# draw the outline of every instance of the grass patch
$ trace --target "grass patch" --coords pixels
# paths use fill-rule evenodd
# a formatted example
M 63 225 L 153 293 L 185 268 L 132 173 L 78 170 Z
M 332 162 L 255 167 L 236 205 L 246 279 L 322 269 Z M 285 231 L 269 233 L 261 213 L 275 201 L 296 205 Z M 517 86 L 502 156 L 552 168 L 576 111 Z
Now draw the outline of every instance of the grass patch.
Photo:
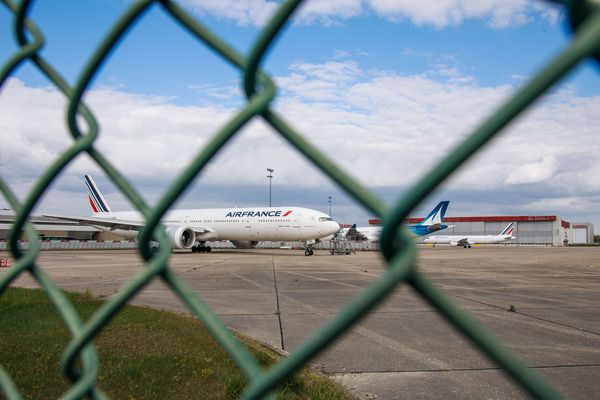
M 207 332 L 199 321 L 191 317 L 134 306 L 125 306 L 118 315 L 94 340 L 100 363 L 97 385 L 112 398 L 137 399 L 188 398 L 234 399 L 240 396 L 247 384 L 236 365 Z M 60 358 L 71 338 L 64 324 L 42 290 L 9 288 L 0 297 L 0 362 L 15 382 L 25 399 L 58 398 L 71 386 L 59 366 Z M 328 379 L 309 370 L 303 370 L 292 377 L 277 390 L 278 399 L 346 399 L 351 398 Z M 88 293 L 67 293 L 84 321 L 103 303 Z M 261 365 L 267 368 L 278 360 L 279 356 L 265 347 L 246 338 L 241 339 Z

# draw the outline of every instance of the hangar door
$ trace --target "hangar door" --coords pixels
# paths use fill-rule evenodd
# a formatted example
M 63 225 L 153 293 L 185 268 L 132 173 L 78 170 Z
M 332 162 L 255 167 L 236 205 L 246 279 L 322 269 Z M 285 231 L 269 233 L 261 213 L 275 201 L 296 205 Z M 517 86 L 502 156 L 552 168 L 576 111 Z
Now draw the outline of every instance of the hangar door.
M 573 243 L 578 244 L 582 244 L 587 243 L 587 228 L 575 228 L 574 231 L 574 238 Z

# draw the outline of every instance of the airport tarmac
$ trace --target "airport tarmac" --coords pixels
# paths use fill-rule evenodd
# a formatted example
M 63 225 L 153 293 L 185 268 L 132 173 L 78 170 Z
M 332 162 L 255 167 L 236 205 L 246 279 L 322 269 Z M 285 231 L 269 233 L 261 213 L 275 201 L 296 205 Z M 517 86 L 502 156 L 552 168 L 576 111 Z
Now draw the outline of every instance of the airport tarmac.
M 546 378 L 568 399 L 597 399 L 600 392 L 600 247 L 477 247 L 468 249 L 437 246 L 419 249 L 419 267 L 430 279 L 481 322 L 529 365 Z M 313 331 L 365 288 L 384 270 L 385 265 L 378 252 L 360 252 L 355 255 L 333 256 L 326 251 L 316 251 L 314 257 L 305 257 L 301 250 L 217 250 L 210 254 L 179 252 L 173 254 L 171 266 L 221 317 L 228 326 L 279 349 L 291 352 Z M 392 295 L 315 360 L 311 364 L 331 374 L 355 396 L 362 399 L 433 399 L 504 399 L 527 398 L 525 394 L 490 361 L 476 350 L 409 287 L 401 285 Z M 64 289 L 74 291 L 90 290 L 101 297 L 115 293 L 142 266 L 134 250 L 104 251 L 44 251 L 38 263 Z M 134 299 L 135 303 L 178 312 L 186 312 L 180 301 L 159 282 L 154 282 Z M 21 277 L 15 285 L 29 287 L 35 286 L 29 277 Z M 507 311 L 512 304 L 517 312 Z

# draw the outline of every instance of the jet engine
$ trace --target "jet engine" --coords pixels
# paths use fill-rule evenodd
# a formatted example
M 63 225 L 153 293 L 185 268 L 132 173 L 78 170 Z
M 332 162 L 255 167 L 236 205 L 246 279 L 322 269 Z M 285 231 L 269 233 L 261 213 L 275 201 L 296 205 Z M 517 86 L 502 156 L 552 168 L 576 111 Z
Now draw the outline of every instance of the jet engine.
M 167 227 L 166 232 L 175 248 L 180 249 L 190 249 L 194 244 L 196 240 L 195 234 L 194 230 L 188 227 L 182 226 L 177 227 Z
M 260 241 L 231 241 L 231 242 L 235 247 L 245 249 L 249 249 L 256 248 L 260 243 Z

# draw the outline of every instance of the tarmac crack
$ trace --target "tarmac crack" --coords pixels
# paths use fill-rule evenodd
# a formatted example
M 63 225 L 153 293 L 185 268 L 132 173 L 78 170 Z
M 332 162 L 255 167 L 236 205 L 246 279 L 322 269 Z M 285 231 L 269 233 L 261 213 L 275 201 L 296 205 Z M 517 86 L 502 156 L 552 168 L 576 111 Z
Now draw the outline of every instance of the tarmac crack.
M 210 263 L 205 264 L 191 268 L 188 269 L 178 273 L 176 273 L 177 276 L 181 276 L 181 275 L 201 269 L 225 263 L 230 260 L 228 259 L 224 259 L 222 260 L 221 260 Z M 170 265 L 170 268 L 173 269 L 173 265 Z
M 287 271 L 288 274 L 310 279 L 312 280 L 326 282 L 348 287 L 353 288 L 351 289 L 365 290 L 365 287 L 349 284 L 344 282 L 340 282 L 336 280 L 324 278 L 317 277 L 301 273 L 291 271 Z
M 465 372 L 488 371 L 503 371 L 505 368 L 497 367 L 483 367 L 479 368 L 463 368 L 417 369 L 395 370 L 379 370 L 371 371 L 349 370 L 343 370 L 327 369 L 328 373 L 343 375 L 346 374 L 354 374 L 358 375 L 365 374 L 386 374 L 395 373 L 399 374 L 406 373 L 432 373 L 455 372 Z M 575 368 L 595 368 L 600 367 L 600 364 L 572 364 L 564 365 L 561 364 L 557 365 L 529 365 L 528 367 L 532 369 Z
M 274 286 L 275 291 L 276 307 L 276 313 L 278 320 L 279 331 L 281 350 L 285 350 L 284 336 L 283 333 L 282 323 L 280 307 L 279 297 L 276 274 L 274 257 L 272 255 L 272 266 Z
M 522 315 L 527 317 L 541 321 L 546 322 L 560 326 L 565 327 L 576 330 L 582 332 L 588 333 L 593 335 L 600 336 L 600 333 L 586 329 L 577 327 L 569 324 L 558 322 L 528 314 L 522 312 L 516 311 L 516 314 Z
M 593 335 L 600 336 L 600 333 L 568 324 L 559 322 L 544 318 L 539 317 L 529 314 L 518 311 L 512 311 L 512 313 L 544 322 L 568 328 Z M 448 294 L 451 296 L 485 305 L 496 309 L 509 312 L 505 308 L 478 300 L 475 300 L 467 297 L 454 294 Z M 571 306 L 566 308 L 572 308 Z

